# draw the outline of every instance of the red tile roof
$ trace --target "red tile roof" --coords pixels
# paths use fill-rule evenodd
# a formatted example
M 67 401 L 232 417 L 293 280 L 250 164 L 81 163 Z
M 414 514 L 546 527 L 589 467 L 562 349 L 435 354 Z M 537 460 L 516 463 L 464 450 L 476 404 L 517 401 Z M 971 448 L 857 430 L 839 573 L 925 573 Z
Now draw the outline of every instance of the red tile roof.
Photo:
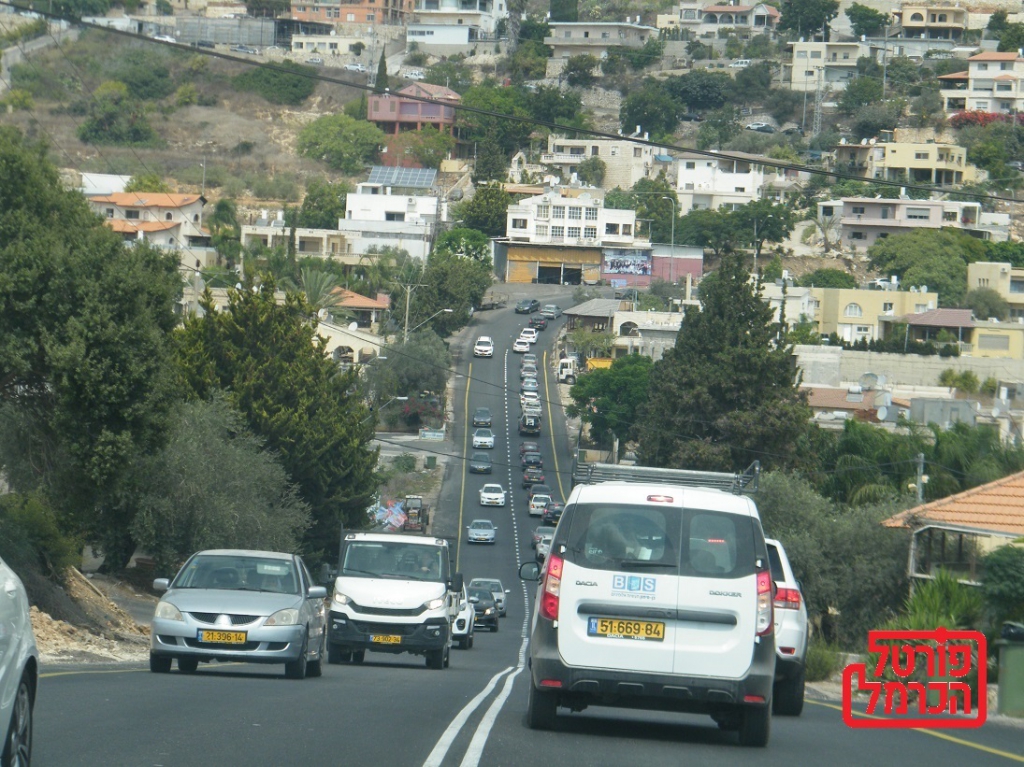
M 946 525 L 973 530 L 1014 535 L 1024 535 L 1024 471 L 958 494 L 909 509 L 890 518 L 884 524 L 890 527 L 919 527 L 929 523 Z
M 1018 52 L 999 52 L 990 51 L 977 54 L 969 58 L 968 61 L 1013 61 L 1018 60 L 1019 56 Z
M 132 221 L 124 219 L 106 219 L 105 224 L 114 231 L 121 233 L 154 232 L 165 231 L 182 225 L 180 221 Z
M 199 194 L 138 193 L 116 193 L 103 196 L 89 197 L 90 201 L 94 203 L 108 203 L 124 207 L 148 207 L 177 208 L 189 205 L 203 199 Z
M 819 387 L 801 387 L 807 394 L 807 401 L 812 410 L 837 411 L 867 411 L 876 409 L 874 403 L 875 391 L 866 391 L 861 394 L 861 401 L 850 401 L 850 395 L 847 389 Z
M 974 324 L 972 317 L 972 311 L 968 309 L 935 309 L 929 311 L 907 315 L 901 318 L 910 326 L 944 327 L 973 328 Z
M 969 79 L 969 72 L 967 71 L 952 73 L 940 76 L 938 79 Z
M 444 86 L 418 82 L 409 85 L 399 90 L 397 94 L 403 94 L 420 97 L 438 99 L 450 101 L 461 101 L 461 96 L 456 92 Z
M 388 302 L 377 299 L 367 297 L 344 288 L 339 287 L 334 289 L 333 293 L 337 294 L 340 298 L 339 305 L 343 308 L 365 310 L 383 310 L 388 308 Z

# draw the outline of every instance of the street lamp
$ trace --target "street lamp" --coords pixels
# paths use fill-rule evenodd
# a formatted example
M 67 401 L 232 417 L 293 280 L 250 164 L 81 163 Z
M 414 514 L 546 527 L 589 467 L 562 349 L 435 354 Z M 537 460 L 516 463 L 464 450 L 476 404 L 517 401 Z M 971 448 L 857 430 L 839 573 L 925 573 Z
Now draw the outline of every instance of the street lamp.
M 672 202 L 673 208 L 673 215 L 671 223 L 671 249 L 670 272 L 670 283 L 674 285 L 674 265 L 675 259 L 674 248 L 675 244 L 674 231 L 677 214 L 677 201 L 675 197 L 663 196 L 661 197 Z
M 754 275 L 755 285 L 757 284 L 758 280 L 757 262 L 760 249 L 760 242 L 757 235 L 758 225 L 758 220 L 755 216 L 754 221 L 754 237 L 755 241 L 754 244 L 755 248 L 754 253 L 754 267 L 753 271 Z M 762 223 L 774 218 L 773 214 L 769 214 L 762 219 Z
M 409 397 L 407 396 L 394 396 L 389 399 L 374 412 L 372 404 L 370 408 L 370 414 L 359 422 L 361 424 L 365 423 L 375 417 L 377 412 L 378 412 L 394 402 L 401 402 L 408 401 Z
M 427 323 L 442 313 L 452 313 L 453 309 L 449 308 L 445 308 L 438 311 L 411 329 L 408 326 L 408 311 L 406 314 L 406 318 L 404 334 L 404 343 L 408 342 L 409 333 L 413 332 Z

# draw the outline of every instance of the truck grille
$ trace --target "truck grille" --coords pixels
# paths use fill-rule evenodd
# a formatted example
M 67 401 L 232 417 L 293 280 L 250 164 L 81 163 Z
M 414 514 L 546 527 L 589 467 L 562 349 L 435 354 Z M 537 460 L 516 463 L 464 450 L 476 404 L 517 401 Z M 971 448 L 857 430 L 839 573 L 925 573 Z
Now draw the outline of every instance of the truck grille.
M 403 609 L 388 608 L 368 607 L 354 603 L 350 603 L 350 607 L 356 612 L 369 615 L 385 615 L 399 617 L 409 617 L 421 615 L 424 610 L 422 605 L 413 608 Z

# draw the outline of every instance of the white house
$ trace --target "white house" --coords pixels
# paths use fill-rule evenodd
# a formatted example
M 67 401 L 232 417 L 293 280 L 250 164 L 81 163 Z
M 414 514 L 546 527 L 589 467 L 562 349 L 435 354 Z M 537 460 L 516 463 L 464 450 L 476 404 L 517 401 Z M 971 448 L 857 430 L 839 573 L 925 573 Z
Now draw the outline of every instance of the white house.
M 734 209 L 760 198 L 765 181 L 764 157 L 731 151 L 728 158 L 685 153 L 679 155 L 676 186 L 680 215 L 684 215 L 692 210 L 725 208 Z
M 436 196 L 391 193 L 393 189 L 367 184 L 359 184 L 356 193 L 347 194 L 345 218 L 339 220 L 338 229 L 346 238 L 346 253 L 362 255 L 375 245 L 378 249 L 388 246 L 405 250 L 412 256 L 425 259 L 428 255 L 436 223 L 447 219 L 447 206 Z
M 410 24 L 410 29 L 418 28 L 422 25 L 431 27 L 442 26 L 454 26 L 473 27 L 479 30 L 482 35 L 492 38 L 498 20 L 508 16 L 507 0 L 416 0 L 413 23 Z M 410 35 L 409 40 L 416 39 Z
M 557 190 L 522 200 L 508 207 L 506 234 L 510 242 L 588 246 L 632 247 L 637 241 L 635 211 L 605 208 L 602 200 L 585 193 L 577 197 L 565 197 Z M 649 248 L 649 242 L 644 239 L 643 245 Z
M 968 58 L 968 71 L 947 74 L 939 77 L 943 87 L 940 92 L 946 110 L 950 112 L 965 110 L 1016 114 L 1024 109 L 1024 58 L 1018 51 L 1008 52 L 986 51 Z

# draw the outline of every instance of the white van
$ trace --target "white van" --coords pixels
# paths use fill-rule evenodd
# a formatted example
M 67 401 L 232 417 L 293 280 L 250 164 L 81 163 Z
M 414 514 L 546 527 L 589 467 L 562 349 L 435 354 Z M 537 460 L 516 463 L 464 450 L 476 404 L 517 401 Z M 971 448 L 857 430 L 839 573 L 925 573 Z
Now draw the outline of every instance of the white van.
M 764 536 L 755 504 L 745 495 L 695 484 L 717 484 L 720 489 L 732 475 L 623 466 L 592 465 L 600 471 L 574 473 L 574 481 L 615 477 L 627 480 L 575 486 L 567 500 L 542 570 L 534 561 L 520 565 L 523 580 L 539 580 L 530 644 L 531 685 L 527 718 L 530 728 L 551 728 L 560 706 L 577 711 L 593 704 L 708 714 L 724 729 L 738 730 L 741 745 L 764 746 L 769 740 L 776 656 L 773 617 L 773 585 Z M 677 483 L 649 479 L 673 475 Z
M 731 68 L 745 68 L 751 66 L 752 61 L 748 59 L 740 59 L 733 62 L 728 66 Z

